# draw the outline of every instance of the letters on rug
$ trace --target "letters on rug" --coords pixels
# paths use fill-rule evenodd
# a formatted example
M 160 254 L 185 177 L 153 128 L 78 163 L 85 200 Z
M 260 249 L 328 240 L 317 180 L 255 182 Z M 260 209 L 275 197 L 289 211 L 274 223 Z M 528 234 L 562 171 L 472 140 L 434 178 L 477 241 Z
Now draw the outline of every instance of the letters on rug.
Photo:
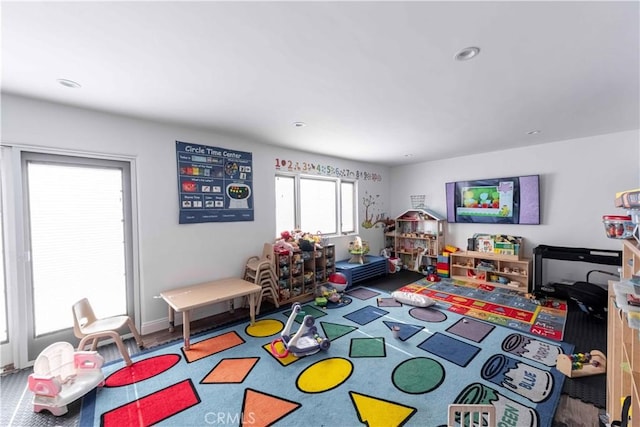
M 438 282 L 429 282 L 425 278 L 405 286 L 398 291 L 417 293 L 439 301 L 441 307 L 453 312 L 476 318 L 553 340 L 562 341 L 567 314 L 567 305 L 565 301 L 549 299 L 540 304 L 533 301 L 517 291 L 486 285 L 450 279 L 443 279 Z
M 184 350 L 182 341 L 148 350 L 133 357 L 134 364 L 128 367 L 119 361 L 104 367 L 107 384 L 84 398 L 80 422 L 82 426 L 164 425 L 181 426 L 225 425 L 246 426 L 363 426 L 445 426 L 448 403 L 490 403 L 496 407 L 498 418 L 508 425 L 550 427 L 565 377 L 554 368 L 558 353 L 571 353 L 573 345 L 548 340 L 450 311 L 439 303 L 425 308 L 401 305 L 388 294 L 362 287 L 345 294 L 339 303 L 331 303 L 324 309 L 311 302 L 303 305 L 304 314 L 313 316 L 318 335 L 330 339 L 330 348 L 304 357 L 282 356 L 283 343 L 277 341 L 291 312 L 289 308 L 262 316 L 253 326 L 246 322 L 192 337 L 190 350 Z M 273 354 L 272 345 L 276 347 L 280 356 Z M 295 320 L 304 321 L 300 313 Z

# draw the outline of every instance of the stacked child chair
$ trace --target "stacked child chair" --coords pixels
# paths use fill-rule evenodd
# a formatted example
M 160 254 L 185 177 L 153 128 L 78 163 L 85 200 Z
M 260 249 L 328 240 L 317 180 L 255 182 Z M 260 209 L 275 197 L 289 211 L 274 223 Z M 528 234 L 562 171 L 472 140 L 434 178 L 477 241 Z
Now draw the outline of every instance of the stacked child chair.
M 261 256 L 253 256 L 247 259 L 245 266 L 243 279 L 256 284 L 260 285 L 262 289 L 256 304 L 255 312 L 257 316 L 260 311 L 261 303 L 264 298 L 269 297 L 277 308 L 279 307 L 277 278 L 275 270 L 275 258 L 273 244 L 265 243 L 263 249 Z

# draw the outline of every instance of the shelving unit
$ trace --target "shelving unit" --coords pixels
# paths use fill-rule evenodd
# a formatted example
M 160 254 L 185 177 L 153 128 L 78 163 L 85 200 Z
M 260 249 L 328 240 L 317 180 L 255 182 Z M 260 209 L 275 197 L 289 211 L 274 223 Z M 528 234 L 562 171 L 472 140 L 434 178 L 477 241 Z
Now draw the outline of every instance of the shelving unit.
M 531 259 L 520 258 L 516 255 L 505 255 L 501 254 L 470 251 L 464 252 L 457 252 L 449 254 L 450 260 L 450 264 L 451 278 L 459 280 L 515 290 L 522 293 L 526 293 L 528 289 L 531 276 L 531 269 L 532 263 Z
M 610 421 L 620 420 L 622 407 L 621 397 L 631 396 L 631 405 L 630 412 L 635 420 L 640 419 L 640 330 L 631 328 L 626 315 L 617 305 L 613 287 L 610 283 L 609 290 L 607 348 L 608 363 L 607 368 L 607 412 Z M 623 259 L 622 268 L 622 278 L 627 279 L 640 270 L 640 249 L 634 240 L 624 240 L 622 254 Z M 637 421 L 629 421 L 629 425 L 638 425 Z
M 315 254 L 315 285 L 322 284 L 328 281 L 329 275 L 335 272 L 335 249 L 334 245 L 325 245 L 322 250 L 317 250 Z
M 436 265 L 438 255 L 442 253 L 445 243 L 446 232 L 445 228 L 446 220 L 431 211 L 423 209 L 410 209 L 395 219 L 395 232 L 386 233 L 385 237 L 389 240 L 393 239 L 395 256 L 399 258 L 403 266 L 410 270 L 418 271 L 420 265 Z
M 280 304 L 307 301 L 314 297 L 316 286 L 326 282 L 330 274 L 335 272 L 335 245 L 326 245 L 321 248 L 310 251 L 297 250 L 289 254 L 280 254 L 276 253 L 276 274 L 278 281 L 278 298 Z

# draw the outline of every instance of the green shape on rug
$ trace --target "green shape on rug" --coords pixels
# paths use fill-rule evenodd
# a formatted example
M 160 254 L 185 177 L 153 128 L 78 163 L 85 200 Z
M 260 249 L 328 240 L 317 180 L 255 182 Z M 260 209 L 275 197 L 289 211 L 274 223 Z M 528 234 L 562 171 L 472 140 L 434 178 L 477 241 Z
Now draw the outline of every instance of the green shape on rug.
M 319 322 L 325 335 L 329 340 L 333 341 L 358 329 L 357 327 L 352 326 L 333 323 L 325 322 Z
M 384 338 L 353 338 L 351 341 L 351 346 L 349 356 L 354 358 L 363 357 L 385 357 L 386 355 L 384 342 Z

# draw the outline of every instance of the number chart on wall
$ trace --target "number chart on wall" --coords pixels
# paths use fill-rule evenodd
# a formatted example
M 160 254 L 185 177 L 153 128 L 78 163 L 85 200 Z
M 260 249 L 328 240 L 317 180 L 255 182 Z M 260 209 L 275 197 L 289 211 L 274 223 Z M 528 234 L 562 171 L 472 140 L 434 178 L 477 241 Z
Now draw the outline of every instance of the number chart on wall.
M 179 224 L 210 222 L 221 222 L 254 221 L 254 213 L 252 183 L 252 153 L 204 145 L 176 141 L 176 150 L 178 177 L 179 205 Z

